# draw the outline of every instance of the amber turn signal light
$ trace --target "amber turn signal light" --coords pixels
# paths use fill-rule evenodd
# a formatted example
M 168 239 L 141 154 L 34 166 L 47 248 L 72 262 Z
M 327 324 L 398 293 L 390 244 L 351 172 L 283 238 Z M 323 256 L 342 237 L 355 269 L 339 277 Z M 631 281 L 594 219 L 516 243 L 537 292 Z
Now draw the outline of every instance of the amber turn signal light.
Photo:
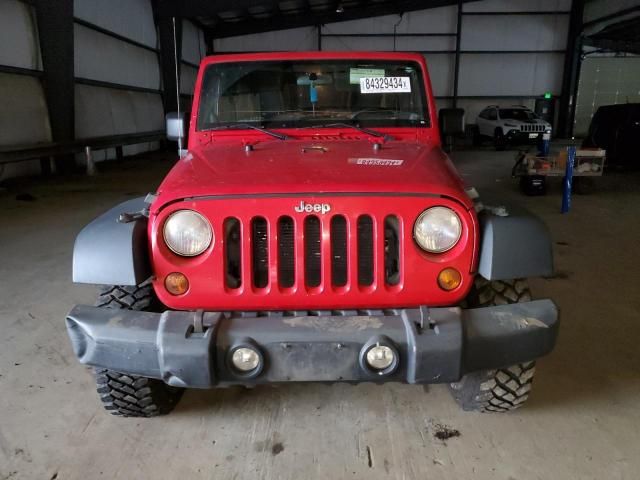
M 461 284 L 462 278 L 460 272 L 453 268 L 446 268 L 440 272 L 438 276 L 438 284 L 442 289 L 446 291 L 450 291 L 455 289 Z
M 189 282 L 187 278 L 184 274 L 178 272 L 174 272 L 169 274 L 165 279 L 165 287 L 168 292 L 173 295 L 181 295 L 187 292 L 189 288 Z

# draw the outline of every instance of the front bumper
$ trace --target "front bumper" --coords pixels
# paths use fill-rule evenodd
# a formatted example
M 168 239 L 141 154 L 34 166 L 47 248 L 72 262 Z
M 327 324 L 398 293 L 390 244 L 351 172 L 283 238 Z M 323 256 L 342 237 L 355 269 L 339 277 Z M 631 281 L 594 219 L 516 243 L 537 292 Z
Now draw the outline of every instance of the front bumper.
M 422 307 L 417 309 L 293 312 L 201 312 L 167 311 L 162 314 L 76 305 L 66 318 L 66 326 L 76 355 L 81 363 L 125 373 L 161 379 L 172 386 L 202 388 L 224 385 L 300 381 L 339 382 L 390 381 L 426 384 L 458 381 L 465 373 L 486 369 L 498 368 L 538 358 L 550 352 L 555 344 L 559 324 L 557 307 L 549 299 L 470 310 Z M 382 374 L 367 368 L 363 352 L 375 343 L 390 344 L 398 356 L 397 368 Z M 262 369 L 258 374 L 240 375 L 230 364 L 230 353 L 235 347 L 247 345 L 257 348 L 263 359 Z
M 509 131 L 508 131 L 505 137 L 508 143 L 513 144 L 537 144 L 542 139 L 543 133 L 541 132 L 525 132 L 518 130 L 514 129 Z

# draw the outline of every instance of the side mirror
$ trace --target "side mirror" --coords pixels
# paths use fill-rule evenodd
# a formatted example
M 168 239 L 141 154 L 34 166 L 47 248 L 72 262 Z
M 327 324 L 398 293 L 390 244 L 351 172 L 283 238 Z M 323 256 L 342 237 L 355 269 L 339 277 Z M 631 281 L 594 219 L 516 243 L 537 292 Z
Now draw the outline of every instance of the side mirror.
M 173 141 L 177 141 L 181 144 L 185 136 L 185 122 L 183 113 L 172 112 L 167 114 L 165 118 L 166 122 L 166 133 L 168 140 Z

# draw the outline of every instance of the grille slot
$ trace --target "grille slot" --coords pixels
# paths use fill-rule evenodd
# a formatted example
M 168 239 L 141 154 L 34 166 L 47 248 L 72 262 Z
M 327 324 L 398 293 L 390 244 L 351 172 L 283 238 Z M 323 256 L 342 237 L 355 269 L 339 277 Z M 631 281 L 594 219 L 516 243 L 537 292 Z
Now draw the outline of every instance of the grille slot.
M 331 246 L 331 259 L 332 285 L 339 287 L 346 285 L 347 281 L 348 268 L 347 257 L 348 246 L 347 233 L 347 223 L 345 217 L 341 215 L 336 215 L 331 220 L 330 228 Z
M 278 277 L 279 285 L 284 288 L 289 288 L 293 286 L 295 282 L 295 229 L 293 219 L 287 216 L 279 218 L 278 225 Z
M 520 129 L 524 132 L 535 133 L 540 133 L 545 131 L 545 126 L 543 125 L 531 124 L 524 124 L 526 125 L 521 125 Z
M 226 287 L 232 289 L 236 289 L 242 286 L 241 263 L 241 230 L 239 220 L 235 218 L 226 218 L 223 225 L 224 237 L 224 260 L 225 282 Z
M 388 285 L 397 285 L 400 281 L 400 266 L 399 221 L 396 216 L 386 216 L 384 224 L 384 245 L 385 257 L 384 261 L 385 269 L 385 283 Z
M 320 220 L 315 216 L 308 216 L 304 222 L 304 250 L 305 282 L 308 287 L 316 287 L 320 286 L 321 280 L 321 229 Z
M 374 278 L 374 252 L 373 229 L 373 221 L 371 217 L 367 215 L 361 215 L 357 221 L 357 236 L 358 264 L 358 283 L 362 286 L 369 286 L 373 284 Z
M 263 288 L 268 285 L 269 275 L 268 250 L 268 225 L 266 219 L 262 217 L 255 217 L 251 223 L 252 247 L 253 285 L 258 288 Z

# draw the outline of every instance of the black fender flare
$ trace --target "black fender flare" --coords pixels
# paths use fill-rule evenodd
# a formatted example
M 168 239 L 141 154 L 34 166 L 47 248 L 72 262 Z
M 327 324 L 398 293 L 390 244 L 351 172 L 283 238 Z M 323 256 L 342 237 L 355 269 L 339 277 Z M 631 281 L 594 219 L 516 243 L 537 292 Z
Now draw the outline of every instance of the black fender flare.
M 75 241 L 73 253 L 73 282 L 106 285 L 139 285 L 151 276 L 147 229 L 147 217 L 143 215 L 133 215 L 125 224 L 119 221 L 120 215 L 124 213 L 130 214 L 143 211 L 149 207 L 144 197 L 139 197 L 120 204 L 98 217 L 82 229 Z
M 485 210 L 478 215 L 480 226 L 480 247 L 478 269 L 478 273 L 487 280 L 505 280 L 517 278 L 538 277 L 547 277 L 553 275 L 553 252 L 551 236 L 547 227 L 539 218 L 523 210 L 509 210 L 508 216 L 501 216 L 495 215 Z

